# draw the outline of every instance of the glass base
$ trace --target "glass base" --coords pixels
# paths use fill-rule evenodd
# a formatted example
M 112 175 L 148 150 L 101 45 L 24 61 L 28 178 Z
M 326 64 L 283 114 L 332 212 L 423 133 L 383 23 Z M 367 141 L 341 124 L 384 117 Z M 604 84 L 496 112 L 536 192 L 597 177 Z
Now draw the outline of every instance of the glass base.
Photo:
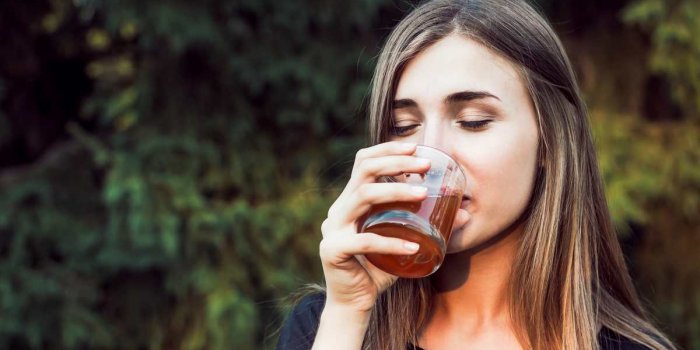
M 374 265 L 386 272 L 400 277 L 411 278 L 424 277 L 433 273 L 438 269 L 444 258 L 446 247 L 444 239 L 438 230 L 426 220 L 412 212 L 400 210 L 388 210 L 370 216 L 362 226 L 362 232 L 371 232 L 388 237 L 394 237 L 418 243 L 420 247 L 417 253 L 410 255 L 366 254 L 367 259 Z

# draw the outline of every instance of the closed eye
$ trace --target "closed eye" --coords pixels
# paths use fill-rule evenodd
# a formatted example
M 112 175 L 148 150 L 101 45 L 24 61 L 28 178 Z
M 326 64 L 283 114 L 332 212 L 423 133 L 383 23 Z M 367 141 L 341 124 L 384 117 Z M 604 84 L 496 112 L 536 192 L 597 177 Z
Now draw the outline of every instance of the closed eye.
M 458 121 L 459 124 L 461 128 L 472 130 L 478 130 L 482 129 L 488 125 L 492 120 L 488 119 L 484 119 L 486 120 L 466 121 Z
M 389 131 L 391 135 L 396 136 L 404 136 L 406 135 L 412 130 L 419 126 L 419 124 L 412 124 L 414 125 L 398 126 L 392 126 Z
M 467 121 L 457 121 L 461 128 L 471 130 L 480 130 L 485 128 L 493 120 L 489 119 L 483 119 L 485 120 Z M 391 136 L 404 136 L 408 135 L 411 131 L 420 126 L 420 124 L 411 124 L 413 125 L 397 126 L 391 126 L 389 131 Z

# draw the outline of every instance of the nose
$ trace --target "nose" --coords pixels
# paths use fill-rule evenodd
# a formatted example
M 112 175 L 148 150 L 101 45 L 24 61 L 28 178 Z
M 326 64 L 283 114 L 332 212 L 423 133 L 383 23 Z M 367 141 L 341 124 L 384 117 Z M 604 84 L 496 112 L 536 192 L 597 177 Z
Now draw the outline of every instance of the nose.
M 438 149 L 450 155 L 451 153 L 450 141 L 448 136 L 449 132 L 443 123 L 441 123 L 437 120 L 433 119 L 433 120 L 426 122 L 423 132 L 421 143 L 424 145 Z

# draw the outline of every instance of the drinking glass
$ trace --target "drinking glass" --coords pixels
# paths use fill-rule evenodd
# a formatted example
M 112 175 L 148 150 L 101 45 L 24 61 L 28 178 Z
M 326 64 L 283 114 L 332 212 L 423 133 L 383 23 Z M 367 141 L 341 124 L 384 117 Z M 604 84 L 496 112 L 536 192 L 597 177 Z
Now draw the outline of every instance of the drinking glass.
M 420 248 L 414 255 L 365 254 L 367 260 L 387 273 L 406 278 L 418 278 L 432 274 L 439 268 L 443 261 L 456 214 L 459 208 L 466 185 L 466 176 L 456 161 L 440 150 L 419 144 L 415 153 L 416 157 L 431 159 L 431 166 L 426 173 L 405 173 L 398 176 L 384 177 L 379 181 L 392 182 L 403 182 L 427 188 L 427 197 L 419 202 L 395 202 L 378 204 L 371 207 L 360 227 L 360 232 L 370 232 L 389 237 L 394 237 L 418 243 Z

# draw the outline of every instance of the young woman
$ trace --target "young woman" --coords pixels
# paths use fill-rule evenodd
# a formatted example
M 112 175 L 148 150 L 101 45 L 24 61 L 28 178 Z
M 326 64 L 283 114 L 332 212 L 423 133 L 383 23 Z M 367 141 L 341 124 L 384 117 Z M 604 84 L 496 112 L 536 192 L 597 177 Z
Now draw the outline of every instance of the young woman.
M 373 146 L 358 151 L 350 180 L 323 222 L 320 252 L 325 278 L 325 291 L 305 297 L 283 325 L 278 349 L 412 349 L 670 349 L 674 347 L 648 320 L 634 291 L 610 220 L 583 101 L 563 47 L 546 20 L 527 4 L 516 0 L 430 1 L 412 11 L 392 32 L 380 56 L 374 77 L 370 103 L 370 130 Z M 409 242 L 368 233 L 357 234 L 357 221 L 374 204 L 397 201 L 421 201 L 426 193 L 402 183 L 377 183 L 378 176 L 426 171 L 431 165 L 413 155 L 417 143 L 441 149 L 457 161 L 467 176 L 467 190 L 457 216 L 442 267 L 432 276 L 420 279 L 398 279 L 374 267 L 362 257 L 364 253 L 413 254 L 417 248 Z

